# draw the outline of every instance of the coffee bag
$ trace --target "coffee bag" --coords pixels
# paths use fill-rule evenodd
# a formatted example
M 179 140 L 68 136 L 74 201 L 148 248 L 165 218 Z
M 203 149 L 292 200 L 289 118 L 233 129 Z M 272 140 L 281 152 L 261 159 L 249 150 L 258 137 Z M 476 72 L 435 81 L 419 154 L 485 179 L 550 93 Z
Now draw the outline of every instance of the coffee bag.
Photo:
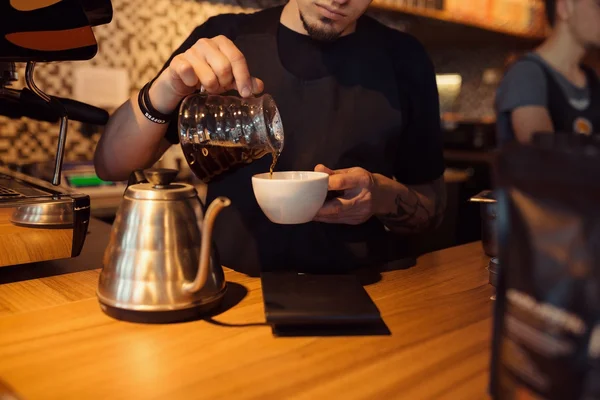
M 499 259 L 502 266 L 499 278 L 495 308 L 491 390 L 494 399 L 600 399 L 600 148 L 596 139 L 570 135 L 537 135 L 533 145 L 509 145 L 500 154 L 497 166 Z

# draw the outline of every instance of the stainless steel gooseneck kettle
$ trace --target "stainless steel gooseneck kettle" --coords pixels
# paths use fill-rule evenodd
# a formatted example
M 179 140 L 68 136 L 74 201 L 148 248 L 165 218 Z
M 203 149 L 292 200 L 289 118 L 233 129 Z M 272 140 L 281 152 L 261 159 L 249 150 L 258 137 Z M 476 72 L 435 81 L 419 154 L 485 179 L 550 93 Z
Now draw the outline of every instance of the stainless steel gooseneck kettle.
M 225 293 L 226 285 L 222 268 L 212 251 L 211 238 L 215 219 L 222 209 L 230 205 L 230 200 L 222 197 L 213 200 L 203 217 L 201 203 L 193 186 L 181 183 L 172 183 L 177 174 L 177 170 L 151 169 L 143 172 L 149 183 L 140 183 L 128 186 L 114 222 L 108 246 L 105 252 L 97 293 L 101 307 L 105 313 L 116 318 L 141 322 L 170 322 L 195 318 L 217 306 Z

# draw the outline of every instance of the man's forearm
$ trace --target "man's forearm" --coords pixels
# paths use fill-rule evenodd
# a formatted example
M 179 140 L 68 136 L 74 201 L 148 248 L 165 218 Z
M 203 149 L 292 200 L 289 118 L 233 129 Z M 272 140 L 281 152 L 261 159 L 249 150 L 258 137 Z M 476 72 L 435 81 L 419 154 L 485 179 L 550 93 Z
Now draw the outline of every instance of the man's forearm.
M 374 213 L 384 224 L 390 230 L 397 233 L 419 233 L 434 229 L 442 222 L 446 206 L 446 194 L 444 178 L 441 177 L 429 184 L 421 185 L 405 185 L 381 175 L 374 175 L 377 188 Z
M 145 117 L 136 109 L 137 105 L 132 99 L 123 105 L 112 115 L 106 128 L 100 139 L 95 152 L 94 161 L 97 174 L 101 179 L 112 180 L 126 180 L 131 172 L 138 168 L 144 168 L 153 164 L 159 156 L 160 143 L 166 129 L 165 125 L 158 125 L 148 120 L 144 121 Z
M 137 92 L 112 115 L 98 144 L 94 158 L 96 170 L 100 178 L 110 180 L 126 180 L 131 172 L 136 169 L 149 167 L 156 162 L 168 147 L 168 143 L 163 139 L 168 125 L 160 125 L 148 120 L 142 113 L 137 102 Z M 173 99 L 170 104 L 164 104 L 163 95 L 153 93 L 156 84 L 152 87 L 150 95 L 154 104 L 166 113 L 175 108 L 177 103 Z

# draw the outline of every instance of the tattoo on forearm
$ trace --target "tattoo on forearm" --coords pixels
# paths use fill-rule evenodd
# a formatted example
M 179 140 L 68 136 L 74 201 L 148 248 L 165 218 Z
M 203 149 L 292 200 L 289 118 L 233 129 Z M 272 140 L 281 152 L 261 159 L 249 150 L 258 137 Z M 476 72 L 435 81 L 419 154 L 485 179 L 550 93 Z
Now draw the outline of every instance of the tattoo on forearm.
M 431 184 L 431 198 L 407 186 L 406 192 L 397 195 L 395 202 L 397 209 L 395 213 L 385 215 L 378 217 L 390 230 L 400 232 L 421 232 L 437 228 L 443 220 L 447 200 L 444 180 L 441 178 Z

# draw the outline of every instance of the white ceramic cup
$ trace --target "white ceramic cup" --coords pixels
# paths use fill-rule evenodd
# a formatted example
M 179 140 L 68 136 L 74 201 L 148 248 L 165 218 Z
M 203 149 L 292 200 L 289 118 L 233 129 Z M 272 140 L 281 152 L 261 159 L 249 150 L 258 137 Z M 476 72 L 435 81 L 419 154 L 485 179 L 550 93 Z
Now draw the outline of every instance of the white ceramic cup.
M 278 224 L 302 224 L 312 221 L 324 203 L 328 192 L 329 174 L 318 172 L 289 171 L 291 172 L 274 172 L 271 179 L 269 173 L 259 174 L 252 177 L 252 185 L 257 202 L 264 213 L 271 222 Z

